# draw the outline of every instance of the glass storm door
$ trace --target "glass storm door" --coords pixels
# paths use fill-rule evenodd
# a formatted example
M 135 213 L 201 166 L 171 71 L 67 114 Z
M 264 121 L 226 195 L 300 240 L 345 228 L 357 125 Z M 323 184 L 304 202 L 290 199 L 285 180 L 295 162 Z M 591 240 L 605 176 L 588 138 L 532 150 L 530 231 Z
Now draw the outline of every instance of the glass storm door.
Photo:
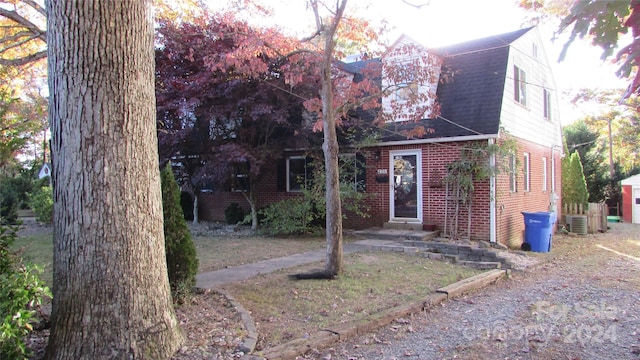
M 392 221 L 398 221 L 421 222 L 422 214 L 422 192 L 421 169 L 421 151 L 397 151 L 391 153 L 390 157 L 391 161 L 390 167 L 391 173 L 391 198 L 390 215 Z

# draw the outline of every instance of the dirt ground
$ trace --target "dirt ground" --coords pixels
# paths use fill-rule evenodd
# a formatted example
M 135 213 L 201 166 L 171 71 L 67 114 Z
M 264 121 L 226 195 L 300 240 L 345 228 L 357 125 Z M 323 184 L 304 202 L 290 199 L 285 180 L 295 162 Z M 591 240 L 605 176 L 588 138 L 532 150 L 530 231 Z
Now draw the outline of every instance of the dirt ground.
M 511 359 L 640 359 L 640 225 L 626 224 L 610 224 L 612 228 L 608 233 L 576 237 L 555 235 L 551 252 L 546 254 L 530 254 L 543 260 L 539 265 L 525 272 L 514 272 L 512 279 L 500 282 L 467 296 L 450 301 L 401 323 L 392 324 L 376 333 L 349 340 L 328 349 L 316 349 L 303 357 L 310 359 Z
M 607 233 L 578 237 L 555 235 L 551 252 L 546 254 L 529 254 L 540 259 L 540 264 L 526 272 L 515 272 L 512 278 L 465 297 L 446 302 L 440 307 L 389 326 L 376 333 L 349 340 L 328 349 L 314 349 L 299 358 L 316 359 L 455 359 L 602 359 L 639 358 L 640 348 L 640 226 L 628 224 L 612 224 L 612 229 Z M 203 292 L 194 296 L 190 302 L 177 308 L 176 312 L 188 340 L 173 359 L 233 359 L 242 356 L 236 349 L 245 333 L 238 315 L 224 297 L 214 292 Z M 34 360 L 42 358 L 48 330 L 40 330 L 28 341 L 35 352 Z

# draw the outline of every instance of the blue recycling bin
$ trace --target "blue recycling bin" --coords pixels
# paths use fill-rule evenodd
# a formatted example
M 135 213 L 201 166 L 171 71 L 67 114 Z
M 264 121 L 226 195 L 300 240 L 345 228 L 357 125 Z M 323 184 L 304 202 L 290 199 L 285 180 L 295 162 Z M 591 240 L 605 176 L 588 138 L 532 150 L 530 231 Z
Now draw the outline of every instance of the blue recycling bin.
M 548 252 L 551 250 L 552 238 L 552 225 L 557 221 L 556 212 L 522 212 L 525 224 L 525 243 L 529 244 L 531 248 L 531 251 L 538 252 Z

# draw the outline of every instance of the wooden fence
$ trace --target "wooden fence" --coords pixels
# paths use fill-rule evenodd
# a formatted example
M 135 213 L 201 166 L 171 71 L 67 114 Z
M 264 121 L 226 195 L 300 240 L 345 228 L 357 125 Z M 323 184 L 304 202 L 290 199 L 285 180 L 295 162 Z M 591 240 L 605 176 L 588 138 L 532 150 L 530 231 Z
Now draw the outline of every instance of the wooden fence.
M 563 222 L 567 215 L 583 215 L 587 217 L 587 227 L 588 233 L 606 232 L 608 227 L 607 216 L 609 214 L 607 205 L 604 203 L 588 203 L 587 205 L 579 204 L 563 204 L 562 218 Z M 565 225 L 562 223 L 558 225 Z

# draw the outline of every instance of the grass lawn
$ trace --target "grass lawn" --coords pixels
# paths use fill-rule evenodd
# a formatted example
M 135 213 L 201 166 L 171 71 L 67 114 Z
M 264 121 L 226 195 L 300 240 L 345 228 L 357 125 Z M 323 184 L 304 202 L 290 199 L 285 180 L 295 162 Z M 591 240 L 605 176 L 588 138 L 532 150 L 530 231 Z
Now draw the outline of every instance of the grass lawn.
M 204 272 L 217 270 L 232 266 L 258 262 L 259 261 L 325 248 L 326 243 L 324 238 L 314 237 L 270 238 L 260 236 L 250 237 L 210 237 L 194 236 L 193 239 L 199 261 L 199 272 Z
M 249 237 L 218 236 L 214 237 L 193 236 L 199 262 L 199 272 L 211 271 L 220 269 L 303 252 L 325 248 L 325 239 L 320 237 L 269 238 L 259 236 Z M 44 272 L 42 278 L 48 285 L 52 285 L 52 268 L 53 258 L 52 227 L 26 225 L 25 229 L 20 231 L 19 235 L 14 244 L 13 249 L 19 251 L 25 259 L 44 268 Z
M 359 320 L 386 309 L 423 300 L 436 289 L 482 272 L 481 271 L 413 255 L 391 252 L 365 252 L 345 255 L 346 273 L 335 280 L 309 280 L 297 281 L 288 279 L 287 275 L 324 267 L 322 263 L 315 263 L 258 276 L 245 281 L 224 286 L 251 314 L 257 325 L 260 337 L 257 349 L 265 349 L 293 339 L 301 338 L 308 334 L 340 324 Z
M 31 263 L 42 266 L 44 271 L 41 278 L 48 286 L 52 285 L 53 246 L 51 229 L 48 228 L 47 230 L 39 232 L 30 232 L 24 236 L 17 237 L 15 242 L 13 248 L 19 252 L 24 259 Z
M 286 275 L 321 268 L 325 265 L 320 262 L 257 276 L 245 281 L 224 286 L 244 307 L 251 312 L 260 334 L 259 348 L 267 348 L 321 329 L 348 322 L 361 320 L 369 315 L 403 304 L 420 301 L 436 289 L 482 272 L 480 271 L 414 255 L 390 252 L 364 252 L 345 255 L 346 273 L 335 280 L 320 280 L 292 281 Z M 325 248 L 325 238 L 270 238 L 258 236 L 245 237 L 231 236 L 193 236 L 200 265 L 200 272 L 209 271 L 307 251 Z M 51 286 L 52 278 L 52 228 L 40 228 L 39 231 L 25 231 L 15 244 L 16 249 L 22 249 L 24 258 L 45 268 L 42 279 Z

